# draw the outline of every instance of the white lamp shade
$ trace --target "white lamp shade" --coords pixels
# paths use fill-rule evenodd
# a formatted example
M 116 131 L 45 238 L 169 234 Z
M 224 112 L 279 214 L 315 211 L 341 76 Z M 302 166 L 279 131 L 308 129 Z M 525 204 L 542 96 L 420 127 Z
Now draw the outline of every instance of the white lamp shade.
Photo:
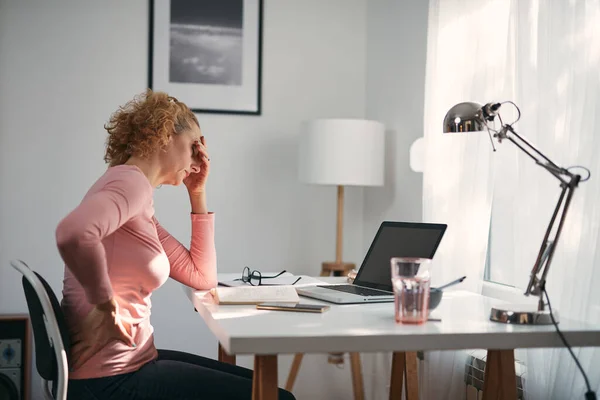
M 356 119 L 321 119 L 304 122 L 299 145 L 299 179 L 303 182 L 314 184 L 352 186 L 382 186 L 384 182 L 384 160 L 385 126 L 380 122 Z

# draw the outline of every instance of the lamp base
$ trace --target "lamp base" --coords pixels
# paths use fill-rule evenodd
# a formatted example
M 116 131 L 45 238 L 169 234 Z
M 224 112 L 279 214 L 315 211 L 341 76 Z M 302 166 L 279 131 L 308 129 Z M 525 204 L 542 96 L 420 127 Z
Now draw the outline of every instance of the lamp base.
M 346 276 L 351 270 L 355 268 L 355 263 L 337 262 L 323 262 L 322 267 L 321 276 L 332 276 L 332 272 L 334 276 Z
M 548 325 L 553 323 L 549 310 L 541 310 L 534 309 L 538 307 L 526 306 L 522 307 L 516 306 L 512 306 L 509 310 L 509 308 L 492 307 L 490 315 L 490 320 L 496 322 L 509 324 L 530 325 Z M 556 310 L 555 309 L 552 314 L 557 324 L 559 320 Z
M 343 365 L 344 363 L 344 353 L 329 353 L 328 356 L 328 363 L 330 364 L 339 365 Z

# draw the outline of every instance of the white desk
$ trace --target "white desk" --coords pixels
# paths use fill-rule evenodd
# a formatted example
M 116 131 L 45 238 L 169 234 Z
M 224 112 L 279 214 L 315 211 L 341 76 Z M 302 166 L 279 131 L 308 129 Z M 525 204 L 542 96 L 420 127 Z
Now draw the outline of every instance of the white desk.
M 186 287 L 186 293 L 203 319 L 226 353 L 220 352 L 220 359 L 232 362 L 231 355 L 255 355 L 254 399 L 275 399 L 277 394 L 277 354 L 348 352 L 394 352 L 390 398 L 395 398 L 402 392 L 402 377 L 408 367 L 406 355 L 421 350 L 488 349 L 484 394 L 484 399 L 516 399 L 516 384 L 514 366 L 514 348 L 556 347 L 563 346 L 553 326 L 523 326 L 498 323 L 489 320 L 490 308 L 503 302 L 465 291 L 446 292 L 440 305 L 430 317 L 442 318 L 442 322 L 430 322 L 420 325 L 395 324 L 392 303 L 349 305 L 332 305 L 330 310 L 321 314 L 258 310 L 253 305 L 216 305 L 208 299 L 205 292 L 196 292 Z M 600 327 L 561 318 L 560 327 L 572 347 L 600 346 Z M 407 378 L 407 398 L 416 398 L 417 388 Z M 238 277 L 231 274 L 221 274 L 218 278 L 226 280 Z M 321 302 L 301 297 L 301 302 L 316 303 Z

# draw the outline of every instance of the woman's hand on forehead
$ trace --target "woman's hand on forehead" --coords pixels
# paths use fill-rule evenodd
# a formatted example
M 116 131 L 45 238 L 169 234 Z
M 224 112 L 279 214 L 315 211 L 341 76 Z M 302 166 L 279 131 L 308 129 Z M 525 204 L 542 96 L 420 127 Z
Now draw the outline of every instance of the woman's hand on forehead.
M 206 161 L 210 161 L 210 160 L 205 142 L 204 136 L 201 136 L 200 140 L 198 140 L 194 141 L 194 145 L 197 150 L 197 154 L 194 155 L 200 158 L 198 159 L 202 162 Z

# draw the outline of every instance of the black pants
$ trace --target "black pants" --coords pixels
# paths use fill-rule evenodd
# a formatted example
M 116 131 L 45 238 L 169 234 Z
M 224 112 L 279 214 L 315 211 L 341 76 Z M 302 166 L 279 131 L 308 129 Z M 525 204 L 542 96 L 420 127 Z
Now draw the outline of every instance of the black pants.
M 68 386 L 68 399 L 85 400 L 125 399 L 132 400 L 154 400 L 241 399 L 252 399 L 252 370 L 203 357 L 182 352 L 166 350 L 158 350 L 158 359 L 148 363 L 135 372 L 108 377 L 78 380 L 70 380 Z M 288 400 L 295 400 L 294 396 L 289 392 L 279 388 L 279 399 Z

